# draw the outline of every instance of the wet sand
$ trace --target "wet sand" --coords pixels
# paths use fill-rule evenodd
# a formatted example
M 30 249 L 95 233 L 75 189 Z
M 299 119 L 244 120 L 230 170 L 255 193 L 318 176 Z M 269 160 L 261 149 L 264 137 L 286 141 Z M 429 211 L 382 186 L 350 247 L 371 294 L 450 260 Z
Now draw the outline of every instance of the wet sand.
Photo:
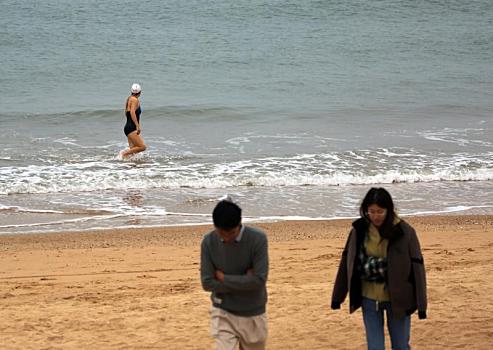
M 0 236 L 0 349 L 213 349 L 213 342 L 209 334 L 209 294 L 201 289 L 199 277 L 199 248 L 201 237 L 211 226 L 194 226 L 106 231 Z M 334 276 L 350 224 L 348 220 L 331 221 L 300 221 L 252 224 L 265 230 L 269 234 L 271 267 L 268 285 L 269 294 L 268 313 L 270 330 L 268 349 L 364 349 L 364 333 L 360 311 L 349 316 L 347 301 L 338 312 L 330 310 L 330 298 Z M 493 284 L 493 216 L 430 216 L 406 218 L 416 229 L 422 246 L 427 271 L 429 307 L 427 320 L 419 320 L 413 315 L 411 345 L 416 349 L 491 349 L 493 341 L 493 300 L 490 295 Z

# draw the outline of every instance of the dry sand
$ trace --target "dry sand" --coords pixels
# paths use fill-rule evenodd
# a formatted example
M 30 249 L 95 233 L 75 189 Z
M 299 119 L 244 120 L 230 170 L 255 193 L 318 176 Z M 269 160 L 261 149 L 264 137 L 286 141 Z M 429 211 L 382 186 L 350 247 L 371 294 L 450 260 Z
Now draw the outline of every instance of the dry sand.
M 213 343 L 209 333 L 209 295 L 201 289 L 199 278 L 199 246 L 202 235 L 211 228 L 201 226 L 72 233 L 0 236 L 0 349 L 213 349 Z M 350 224 L 347 220 L 332 221 L 284 222 L 252 225 L 265 229 L 269 236 L 271 268 L 268 284 L 269 295 L 268 312 L 270 331 L 267 349 L 363 349 L 365 344 L 360 310 L 349 316 L 346 302 L 341 310 L 333 311 L 329 308 L 332 285 L 339 258 Z M 493 299 L 491 295 L 493 284 L 493 216 L 443 216 L 406 218 L 418 230 L 427 269 L 429 302 L 428 320 L 419 320 L 413 315 L 411 343 L 414 349 L 493 349 Z

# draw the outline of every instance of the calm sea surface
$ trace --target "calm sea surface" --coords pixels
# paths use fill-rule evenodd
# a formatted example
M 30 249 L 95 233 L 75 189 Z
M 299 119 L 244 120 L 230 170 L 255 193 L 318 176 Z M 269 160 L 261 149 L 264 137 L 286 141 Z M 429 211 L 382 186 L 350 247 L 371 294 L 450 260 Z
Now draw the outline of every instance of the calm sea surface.
M 493 3 L 489 0 L 463 1 L 440 0 L 320 1 L 135 1 L 2 0 L 0 16 L 0 130 L 0 233 L 185 224 L 210 222 L 209 214 L 218 198 L 229 192 L 241 205 L 248 220 L 270 220 L 296 218 L 336 218 L 357 216 L 359 201 L 371 186 L 384 186 L 394 195 L 400 214 L 458 213 L 463 214 L 493 214 Z M 116 154 L 125 147 L 123 106 L 132 82 L 142 83 L 142 128 L 148 151 L 129 160 L 121 161 Z

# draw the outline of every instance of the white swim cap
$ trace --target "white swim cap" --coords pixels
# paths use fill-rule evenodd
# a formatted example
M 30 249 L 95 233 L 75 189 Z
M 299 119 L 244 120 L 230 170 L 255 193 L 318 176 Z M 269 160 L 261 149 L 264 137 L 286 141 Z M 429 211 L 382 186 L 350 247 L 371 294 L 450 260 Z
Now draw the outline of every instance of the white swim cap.
M 137 83 L 134 83 L 131 88 L 131 92 L 132 94 L 136 94 L 140 93 L 142 89 L 141 90 L 141 86 Z

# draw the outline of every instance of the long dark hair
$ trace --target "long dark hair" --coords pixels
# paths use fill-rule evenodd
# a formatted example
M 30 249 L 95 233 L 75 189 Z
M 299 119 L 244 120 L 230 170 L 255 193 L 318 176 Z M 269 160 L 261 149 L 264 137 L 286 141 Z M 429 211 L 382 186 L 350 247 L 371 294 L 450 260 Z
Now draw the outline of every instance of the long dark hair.
M 395 218 L 394 205 L 392 198 L 389 192 L 383 188 L 371 188 L 367 193 L 362 202 L 360 208 L 360 215 L 365 218 L 369 221 L 368 211 L 368 207 L 374 204 L 378 205 L 378 206 L 387 210 L 386 218 L 385 219 L 379 230 L 381 236 L 385 238 L 389 238 L 392 231 L 394 219 Z

